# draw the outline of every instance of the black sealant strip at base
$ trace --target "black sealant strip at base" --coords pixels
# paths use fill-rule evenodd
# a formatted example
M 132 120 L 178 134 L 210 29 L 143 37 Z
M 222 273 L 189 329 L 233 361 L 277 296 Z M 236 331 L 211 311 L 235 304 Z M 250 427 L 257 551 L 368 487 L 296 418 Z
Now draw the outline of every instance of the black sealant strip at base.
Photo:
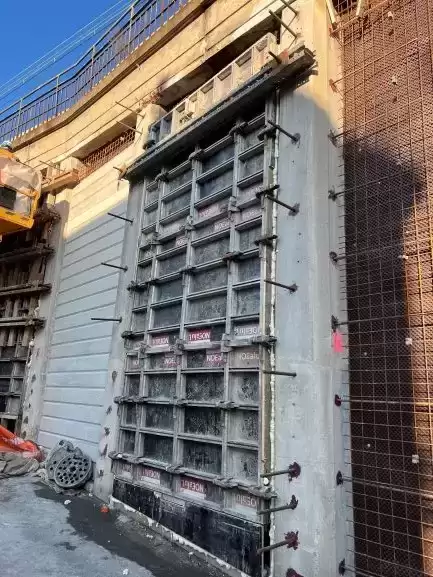
M 216 511 L 204 507 L 192 502 L 176 500 L 170 500 L 166 497 L 144 487 L 132 484 L 115 478 L 113 490 L 113 497 L 143 514 L 229 564 L 253 577 L 261 577 L 261 558 L 255 553 L 261 545 L 261 538 L 262 526 Z

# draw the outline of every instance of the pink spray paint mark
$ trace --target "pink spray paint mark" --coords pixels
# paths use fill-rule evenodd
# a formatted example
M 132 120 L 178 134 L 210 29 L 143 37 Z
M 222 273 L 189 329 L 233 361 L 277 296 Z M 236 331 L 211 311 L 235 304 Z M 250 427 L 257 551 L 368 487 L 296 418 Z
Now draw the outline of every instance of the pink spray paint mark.
M 343 340 L 342 335 L 338 330 L 337 330 L 332 333 L 332 345 L 333 351 L 337 353 L 341 353 L 344 352 Z

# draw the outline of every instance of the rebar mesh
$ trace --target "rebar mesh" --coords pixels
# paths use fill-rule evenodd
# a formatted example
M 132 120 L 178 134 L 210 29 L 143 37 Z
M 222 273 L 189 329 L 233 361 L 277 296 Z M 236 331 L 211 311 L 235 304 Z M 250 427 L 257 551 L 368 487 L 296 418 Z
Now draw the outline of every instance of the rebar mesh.
M 345 222 L 341 249 L 345 254 L 343 289 L 347 302 L 349 377 L 348 422 L 346 452 L 350 481 L 348 485 L 348 518 L 353 547 L 353 572 L 358 575 L 391 577 L 433 576 L 433 385 L 433 229 L 433 63 L 432 58 L 433 4 L 428 0 L 372 0 L 362 18 L 354 18 L 355 7 L 347 14 L 347 2 L 337 4 L 344 17 L 338 30 L 342 51 L 342 79 L 336 83 L 343 96 L 343 123 L 342 134 L 345 180 L 344 196 Z
M 102 166 L 112 158 L 113 158 L 122 151 L 126 149 L 134 140 L 135 134 L 132 129 L 123 132 L 118 136 L 91 153 L 82 160 L 82 165 L 79 170 L 79 179 L 82 180 Z

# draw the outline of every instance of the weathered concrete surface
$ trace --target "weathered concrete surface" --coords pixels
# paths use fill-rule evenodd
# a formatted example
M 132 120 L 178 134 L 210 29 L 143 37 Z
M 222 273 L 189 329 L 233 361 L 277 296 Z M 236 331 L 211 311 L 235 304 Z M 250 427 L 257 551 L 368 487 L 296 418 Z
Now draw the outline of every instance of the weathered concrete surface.
M 222 577 L 221 573 L 191 557 L 186 552 L 140 526 L 126 516 L 99 513 L 100 502 L 92 498 L 57 495 L 37 478 L 24 477 L 14 479 L 0 480 L 0 532 L 1 554 L 0 561 L 1 575 L 5 577 L 111 577 L 122 576 L 126 568 L 130 577 Z M 63 505 L 66 499 L 71 499 L 70 505 Z

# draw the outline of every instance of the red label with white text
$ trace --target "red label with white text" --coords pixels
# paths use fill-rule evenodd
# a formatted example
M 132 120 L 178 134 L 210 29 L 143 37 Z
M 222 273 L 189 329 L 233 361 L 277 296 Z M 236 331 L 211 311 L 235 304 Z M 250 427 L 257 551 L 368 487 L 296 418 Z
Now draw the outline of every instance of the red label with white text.
M 209 329 L 195 329 L 188 332 L 188 342 L 192 343 L 195 342 L 210 342 L 211 338 L 211 330 Z
M 152 339 L 152 345 L 155 346 L 160 346 L 169 345 L 169 336 L 165 335 L 159 335 L 157 336 L 153 336 Z
M 198 480 L 190 478 L 185 478 L 185 477 L 181 479 L 181 490 L 185 492 L 191 492 L 198 496 L 204 498 L 206 494 L 206 489 L 204 483 Z
M 141 480 L 149 481 L 157 483 L 160 483 L 160 471 L 151 468 L 145 467 L 143 467 L 142 470 Z

